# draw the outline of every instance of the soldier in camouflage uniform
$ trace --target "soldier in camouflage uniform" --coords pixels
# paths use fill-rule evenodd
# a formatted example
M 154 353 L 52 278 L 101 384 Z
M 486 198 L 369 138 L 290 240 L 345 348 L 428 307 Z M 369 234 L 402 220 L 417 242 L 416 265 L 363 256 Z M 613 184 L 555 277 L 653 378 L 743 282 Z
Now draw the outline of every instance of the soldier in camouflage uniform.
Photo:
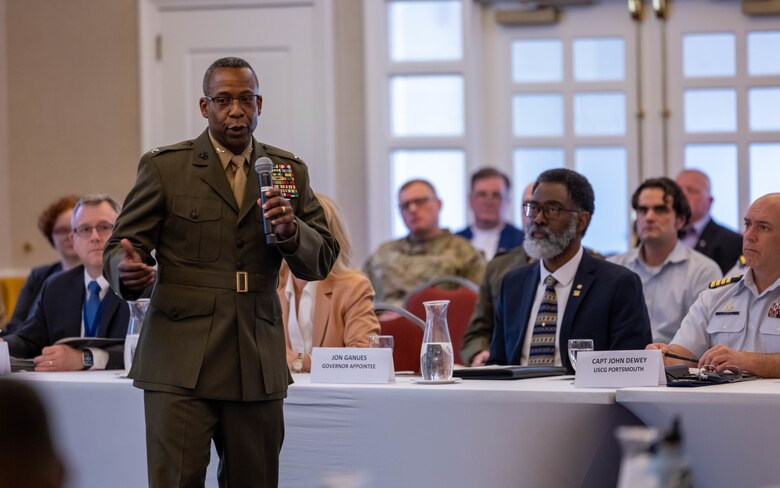
M 364 267 L 364 271 L 371 281 L 376 293 L 376 301 L 402 306 L 406 294 L 416 287 L 435 278 L 447 275 L 459 276 L 477 283 L 481 282 L 484 272 L 485 262 L 480 253 L 474 249 L 468 241 L 439 227 L 439 215 L 442 205 L 433 186 L 425 180 L 411 180 L 403 185 L 399 192 L 399 205 L 405 224 L 411 234 L 401 239 L 384 243 L 368 260 Z

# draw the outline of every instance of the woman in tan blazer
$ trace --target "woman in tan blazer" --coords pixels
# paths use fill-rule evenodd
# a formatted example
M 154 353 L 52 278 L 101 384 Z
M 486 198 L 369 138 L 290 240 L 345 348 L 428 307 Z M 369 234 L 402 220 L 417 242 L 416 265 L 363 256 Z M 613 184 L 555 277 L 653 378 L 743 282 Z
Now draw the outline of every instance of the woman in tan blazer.
M 329 275 L 322 281 L 308 282 L 291 275 L 286 263 L 282 265 L 277 291 L 281 304 L 285 328 L 288 366 L 292 372 L 309 372 L 311 368 L 311 347 L 368 347 L 369 336 L 380 334 L 380 326 L 374 312 L 374 291 L 368 278 L 359 271 L 349 267 L 351 248 L 339 210 L 334 201 L 318 193 L 317 197 L 323 209 L 331 233 L 341 246 L 340 254 Z

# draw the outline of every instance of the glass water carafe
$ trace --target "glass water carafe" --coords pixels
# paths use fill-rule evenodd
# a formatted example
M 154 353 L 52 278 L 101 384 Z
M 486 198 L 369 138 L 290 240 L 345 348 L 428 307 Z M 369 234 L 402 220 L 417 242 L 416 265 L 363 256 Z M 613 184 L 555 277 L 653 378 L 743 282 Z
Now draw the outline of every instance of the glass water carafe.
M 130 370 L 137 346 L 140 333 L 149 304 L 149 299 L 140 299 L 133 301 L 128 301 L 130 312 L 130 317 L 124 349 L 124 364 L 125 370 Z
M 421 353 L 421 373 L 424 380 L 429 381 L 452 381 L 453 361 L 454 363 L 453 349 L 448 328 L 447 315 L 449 300 L 423 302 L 426 312 L 426 321 Z

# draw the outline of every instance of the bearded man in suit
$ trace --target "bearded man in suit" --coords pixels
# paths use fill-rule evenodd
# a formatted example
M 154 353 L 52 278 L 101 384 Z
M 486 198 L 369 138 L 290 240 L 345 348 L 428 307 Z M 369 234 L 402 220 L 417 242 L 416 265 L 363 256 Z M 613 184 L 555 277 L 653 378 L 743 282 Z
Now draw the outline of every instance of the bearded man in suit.
M 503 279 L 495 315 L 495 327 L 488 362 L 494 364 L 545 365 L 563 366 L 572 372 L 567 345 L 569 339 L 593 339 L 595 350 L 642 349 L 651 342 L 650 323 L 639 277 L 625 268 L 602 260 L 583 252 L 581 241 L 594 211 L 594 195 L 592 187 L 585 177 L 569 169 L 554 169 L 543 172 L 535 182 L 532 200 L 523 205 L 525 214 L 533 219 L 528 227 L 523 247 L 527 254 L 539 261 L 508 272 Z

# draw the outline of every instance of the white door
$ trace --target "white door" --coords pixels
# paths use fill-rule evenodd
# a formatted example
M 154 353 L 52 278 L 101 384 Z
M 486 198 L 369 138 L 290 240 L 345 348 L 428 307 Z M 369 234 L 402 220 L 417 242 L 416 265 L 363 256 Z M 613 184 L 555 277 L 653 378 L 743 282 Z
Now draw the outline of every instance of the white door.
M 260 93 L 263 97 L 263 110 L 254 136 L 259 140 L 293 152 L 307 161 L 318 190 L 327 192 L 330 188 L 331 144 L 326 113 L 330 88 L 327 55 L 327 25 L 323 2 L 296 2 L 287 7 L 277 3 L 261 4 L 248 7 L 229 5 L 188 7 L 181 2 L 153 1 L 147 12 L 156 30 L 143 26 L 144 16 L 142 8 L 141 44 L 157 48 L 147 50 L 142 62 L 146 92 L 141 94 L 144 101 L 144 150 L 192 138 L 200 134 L 208 125 L 198 109 L 199 98 L 203 95 L 202 82 L 204 72 L 213 61 L 223 56 L 237 56 L 245 59 L 253 66 L 259 79 Z M 150 43 L 148 36 L 156 37 Z

